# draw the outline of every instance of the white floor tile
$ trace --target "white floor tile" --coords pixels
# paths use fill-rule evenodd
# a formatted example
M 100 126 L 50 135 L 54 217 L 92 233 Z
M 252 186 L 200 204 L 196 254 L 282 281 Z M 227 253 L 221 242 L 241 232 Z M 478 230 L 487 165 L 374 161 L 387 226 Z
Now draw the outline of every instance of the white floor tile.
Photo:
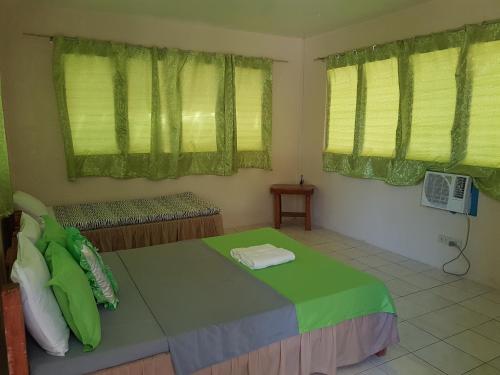
M 500 370 L 497 369 L 487 364 L 478 367 L 465 374 L 469 375 L 500 375 Z
M 464 290 L 481 294 L 487 293 L 493 291 L 493 289 L 492 288 L 478 283 L 467 279 L 462 279 L 457 281 L 456 281 L 449 284 L 450 285 L 455 286 Z
M 411 352 L 432 344 L 439 341 L 439 339 L 426 332 L 419 328 L 407 322 L 403 322 L 399 324 L 400 345 Z
M 442 283 L 441 281 L 434 279 L 425 275 L 419 274 L 415 274 L 413 275 L 405 276 L 401 277 L 401 279 L 409 283 L 422 289 L 427 289 L 435 287 L 441 285 Z
M 500 343 L 500 322 L 495 320 L 491 320 L 479 326 L 472 328 L 471 330 L 484 336 L 497 342 L 498 343 Z
M 473 312 L 459 305 L 453 305 L 443 309 L 426 314 L 409 320 L 410 323 L 426 331 L 439 338 L 444 339 L 481 324 L 490 319 L 490 318 L 478 313 Z
M 415 274 L 415 272 L 409 269 L 398 264 L 394 264 L 392 263 L 390 264 L 389 264 L 377 267 L 376 268 L 383 272 L 390 274 L 396 277 L 402 277 L 407 276 L 413 274 Z
M 452 302 L 448 300 L 433 294 L 428 291 L 423 291 L 399 298 L 395 300 L 398 315 L 403 320 L 409 319 L 443 308 L 452 304 Z
M 416 355 L 425 361 L 444 372 L 450 375 L 455 375 L 462 374 L 475 368 L 481 365 L 483 363 L 474 357 L 444 342 L 438 342 L 415 352 Z
M 357 258 L 357 260 L 371 267 L 377 267 L 381 266 L 392 263 L 379 255 L 369 255 L 371 256 Z
M 328 242 L 328 243 L 316 245 L 313 245 L 314 248 L 323 252 L 330 252 L 342 250 L 349 248 L 349 245 L 344 244 L 340 242 Z
M 369 273 L 381 280 L 385 282 L 395 279 L 395 276 L 385 273 L 375 268 L 368 268 L 365 272 Z
M 442 375 L 443 373 L 437 369 L 433 367 L 419 358 L 412 354 L 409 354 L 394 360 L 386 363 L 378 367 L 379 369 L 383 370 L 385 374 L 392 375 L 438 375 L 438 374 Z
M 368 251 L 361 248 L 360 248 L 352 247 L 354 248 L 349 248 L 349 256 L 355 259 L 362 257 L 366 257 L 369 256 L 374 255 L 374 254 Z
M 489 362 L 488 364 L 500 370 L 500 357 L 497 358 Z
M 496 303 L 482 296 L 477 297 L 461 302 L 461 306 L 462 305 L 472 310 L 494 318 L 495 317 L 500 316 L 500 303 Z
M 373 363 L 371 357 L 364 361 L 354 365 L 337 368 L 337 375 L 356 375 L 362 373 L 367 370 L 376 367 L 376 364 Z
M 460 302 L 477 296 L 477 292 L 473 292 L 464 290 L 458 287 L 452 286 L 449 284 L 438 286 L 429 290 L 433 293 L 440 296 L 450 300 L 454 302 Z
M 493 291 L 485 294 L 482 296 L 496 303 L 500 304 L 500 291 Z
M 499 356 L 500 356 L 500 344 L 476 333 L 468 330 L 456 335 L 448 338 L 445 341 L 455 347 L 483 361 L 487 362 Z
M 422 272 L 430 270 L 432 270 L 432 266 L 429 265 L 415 260 L 410 259 L 400 263 L 400 265 L 401 265 L 416 272 Z M 430 275 L 426 275 L 431 277 L 433 277 Z
M 409 258 L 393 252 L 386 252 L 378 255 L 390 262 L 395 263 L 399 263 L 410 260 L 409 259 Z
M 396 297 L 400 297 L 404 296 L 420 291 L 421 289 L 400 279 L 396 278 L 385 282 L 385 284 L 390 291 L 392 295 Z
M 444 273 L 441 269 L 434 268 L 427 271 L 424 271 L 423 274 L 434 278 L 447 283 L 460 280 L 463 278 L 461 277 Z

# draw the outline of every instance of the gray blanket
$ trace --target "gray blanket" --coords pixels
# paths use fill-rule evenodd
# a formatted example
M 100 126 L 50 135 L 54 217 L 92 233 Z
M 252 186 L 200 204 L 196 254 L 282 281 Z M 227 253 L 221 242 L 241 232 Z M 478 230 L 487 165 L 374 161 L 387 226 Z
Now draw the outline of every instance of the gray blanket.
M 122 263 L 117 253 L 105 253 L 101 255 L 104 260 L 111 268 L 120 287 L 120 303 L 117 311 L 108 311 L 100 308 L 102 332 L 102 340 L 99 346 L 92 352 L 83 352 L 83 347 L 80 342 L 71 335 L 69 345 L 69 352 L 63 357 L 50 356 L 46 353 L 28 336 L 28 351 L 31 375 L 77 375 L 96 371 L 100 369 L 111 367 L 150 356 L 160 353 L 169 352 L 168 342 L 163 331 L 145 304 L 140 294 Z
M 177 375 L 189 374 L 197 370 L 298 334 L 298 327 L 294 305 L 269 287 L 212 250 L 200 240 L 192 240 L 169 245 L 162 245 L 139 249 L 120 251 L 119 255 L 155 318 L 166 334 Z
M 101 310 L 102 332 L 102 342 L 94 352 L 84 353 L 81 344 L 72 337 L 70 341 L 70 350 L 65 357 L 54 357 L 47 354 L 33 341 L 29 341 L 30 372 L 35 375 L 53 375 L 82 374 L 121 364 L 163 352 L 170 351 L 177 375 L 183 375 L 298 334 L 296 315 L 294 305 L 272 289 L 210 249 L 200 240 L 188 241 L 103 254 L 103 258 L 113 271 L 120 287 L 120 303 L 116 311 Z

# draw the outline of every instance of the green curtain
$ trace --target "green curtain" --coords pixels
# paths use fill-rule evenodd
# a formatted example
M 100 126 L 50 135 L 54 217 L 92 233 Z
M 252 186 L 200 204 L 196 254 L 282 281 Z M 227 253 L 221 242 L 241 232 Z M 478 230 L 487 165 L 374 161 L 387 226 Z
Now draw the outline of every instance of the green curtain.
M 349 176 L 382 180 L 393 185 L 413 185 L 422 181 L 426 170 L 431 170 L 472 175 L 477 187 L 486 194 L 500 201 L 500 99 L 500 23 L 494 22 L 467 26 L 462 29 L 413 38 L 334 55 L 327 57 L 327 76 L 328 82 L 326 115 L 327 119 L 326 146 L 323 155 L 323 170 Z
M 271 169 L 271 161 L 272 63 L 270 59 L 244 57 L 225 54 L 196 52 L 173 49 L 149 48 L 117 43 L 62 37 L 56 37 L 54 43 L 54 57 L 53 66 L 57 101 L 64 142 L 68 176 L 70 180 L 86 176 L 109 176 L 119 178 L 146 177 L 152 179 L 175 178 L 186 175 L 202 174 L 229 175 L 236 173 L 239 168 L 254 168 Z
M 4 123 L 2 99 L 1 84 L 0 85 L 0 217 L 4 217 L 8 215 L 12 212 L 13 206 L 13 201 L 11 183 L 6 140 L 5 136 Z

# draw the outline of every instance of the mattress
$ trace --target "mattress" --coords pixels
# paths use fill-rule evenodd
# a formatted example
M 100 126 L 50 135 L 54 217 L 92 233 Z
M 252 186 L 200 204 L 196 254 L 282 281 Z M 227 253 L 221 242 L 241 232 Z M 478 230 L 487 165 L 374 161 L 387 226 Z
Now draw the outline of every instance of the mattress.
M 115 312 L 101 311 L 103 343 L 92 353 L 84 353 L 81 345 L 72 339 L 69 353 L 64 358 L 50 357 L 34 344 L 28 345 L 31 370 L 34 375 L 75 374 L 95 371 L 169 351 L 177 375 L 189 374 L 283 340 L 371 314 L 382 314 L 394 316 L 389 322 L 393 329 L 387 336 L 379 335 L 384 342 L 377 344 L 378 351 L 385 342 L 394 343 L 395 311 L 389 294 L 382 282 L 369 275 L 348 267 L 309 249 L 281 233 L 269 228 L 202 240 L 196 240 L 121 251 L 105 255 L 105 259 L 117 277 L 120 287 L 120 305 Z M 294 250 L 296 261 L 287 264 L 253 272 L 241 269 L 241 266 L 226 258 L 225 251 L 232 246 L 252 245 L 261 240 Z M 316 273 L 309 272 L 311 267 L 318 269 Z M 372 325 L 373 333 L 378 330 Z
M 65 357 L 59 357 L 48 355 L 34 342 L 32 338 L 28 336 L 28 353 L 31 375 L 52 375 L 56 374 L 65 375 L 89 373 L 101 369 L 111 367 L 138 359 L 169 351 L 168 342 L 160 326 L 139 293 L 117 253 L 106 253 L 102 255 L 103 259 L 111 268 L 120 288 L 120 301 L 119 308 L 115 311 L 100 310 L 102 333 L 102 342 L 94 352 L 83 352 L 83 345 L 70 335 L 69 350 Z
M 202 199 L 190 191 L 177 194 L 163 196 L 154 198 L 112 201 L 108 202 L 87 203 L 57 206 L 52 207 L 53 214 L 59 223 L 65 227 L 75 227 L 82 231 L 126 225 L 150 223 L 214 215 L 220 213 L 220 209 L 212 203 Z

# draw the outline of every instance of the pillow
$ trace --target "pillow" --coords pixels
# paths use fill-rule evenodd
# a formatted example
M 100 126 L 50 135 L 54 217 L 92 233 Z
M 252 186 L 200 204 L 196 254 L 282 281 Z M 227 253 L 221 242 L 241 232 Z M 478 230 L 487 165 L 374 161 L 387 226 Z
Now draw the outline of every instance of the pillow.
M 55 218 L 47 215 L 43 215 L 42 219 L 44 226 L 42 234 L 38 241 L 36 242 L 36 246 L 43 254 L 51 241 L 55 242 L 63 247 L 66 247 L 66 233 L 63 227 L 57 222 Z
M 27 213 L 40 222 L 40 217 L 49 213 L 47 208 L 44 203 L 39 200 L 31 195 L 27 193 L 20 191 L 16 191 L 13 195 L 14 208 Z
M 39 222 L 29 215 L 22 211 L 20 222 L 20 232 L 31 241 L 35 244 L 40 238 L 41 234 L 41 228 Z
M 11 272 L 11 279 L 20 284 L 25 323 L 28 331 L 38 344 L 49 354 L 59 356 L 64 356 L 68 349 L 69 330 L 59 307 L 51 289 L 47 284 L 50 278 L 49 271 L 43 257 L 30 240 L 22 233 L 18 233 L 18 253 Z
M 67 249 L 76 261 L 84 271 L 89 281 L 92 291 L 97 303 L 102 304 L 108 309 L 115 310 L 119 301 L 117 295 L 118 287 L 115 279 L 110 269 L 104 263 L 101 257 L 98 253 L 98 249 L 94 247 L 92 243 L 75 228 L 66 228 L 67 238 Z
M 91 290 L 87 279 L 84 273 L 66 249 L 55 242 L 50 243 L 45 253 L 45 258 L 52 274 L 52 278 L 48 284 L 52 287 L 59 306 L 67 323 L 74 334 L 84 344 L 84 351 L 91 351 L 97 347 L 101 339 L 101 330 L 99 313 Z

